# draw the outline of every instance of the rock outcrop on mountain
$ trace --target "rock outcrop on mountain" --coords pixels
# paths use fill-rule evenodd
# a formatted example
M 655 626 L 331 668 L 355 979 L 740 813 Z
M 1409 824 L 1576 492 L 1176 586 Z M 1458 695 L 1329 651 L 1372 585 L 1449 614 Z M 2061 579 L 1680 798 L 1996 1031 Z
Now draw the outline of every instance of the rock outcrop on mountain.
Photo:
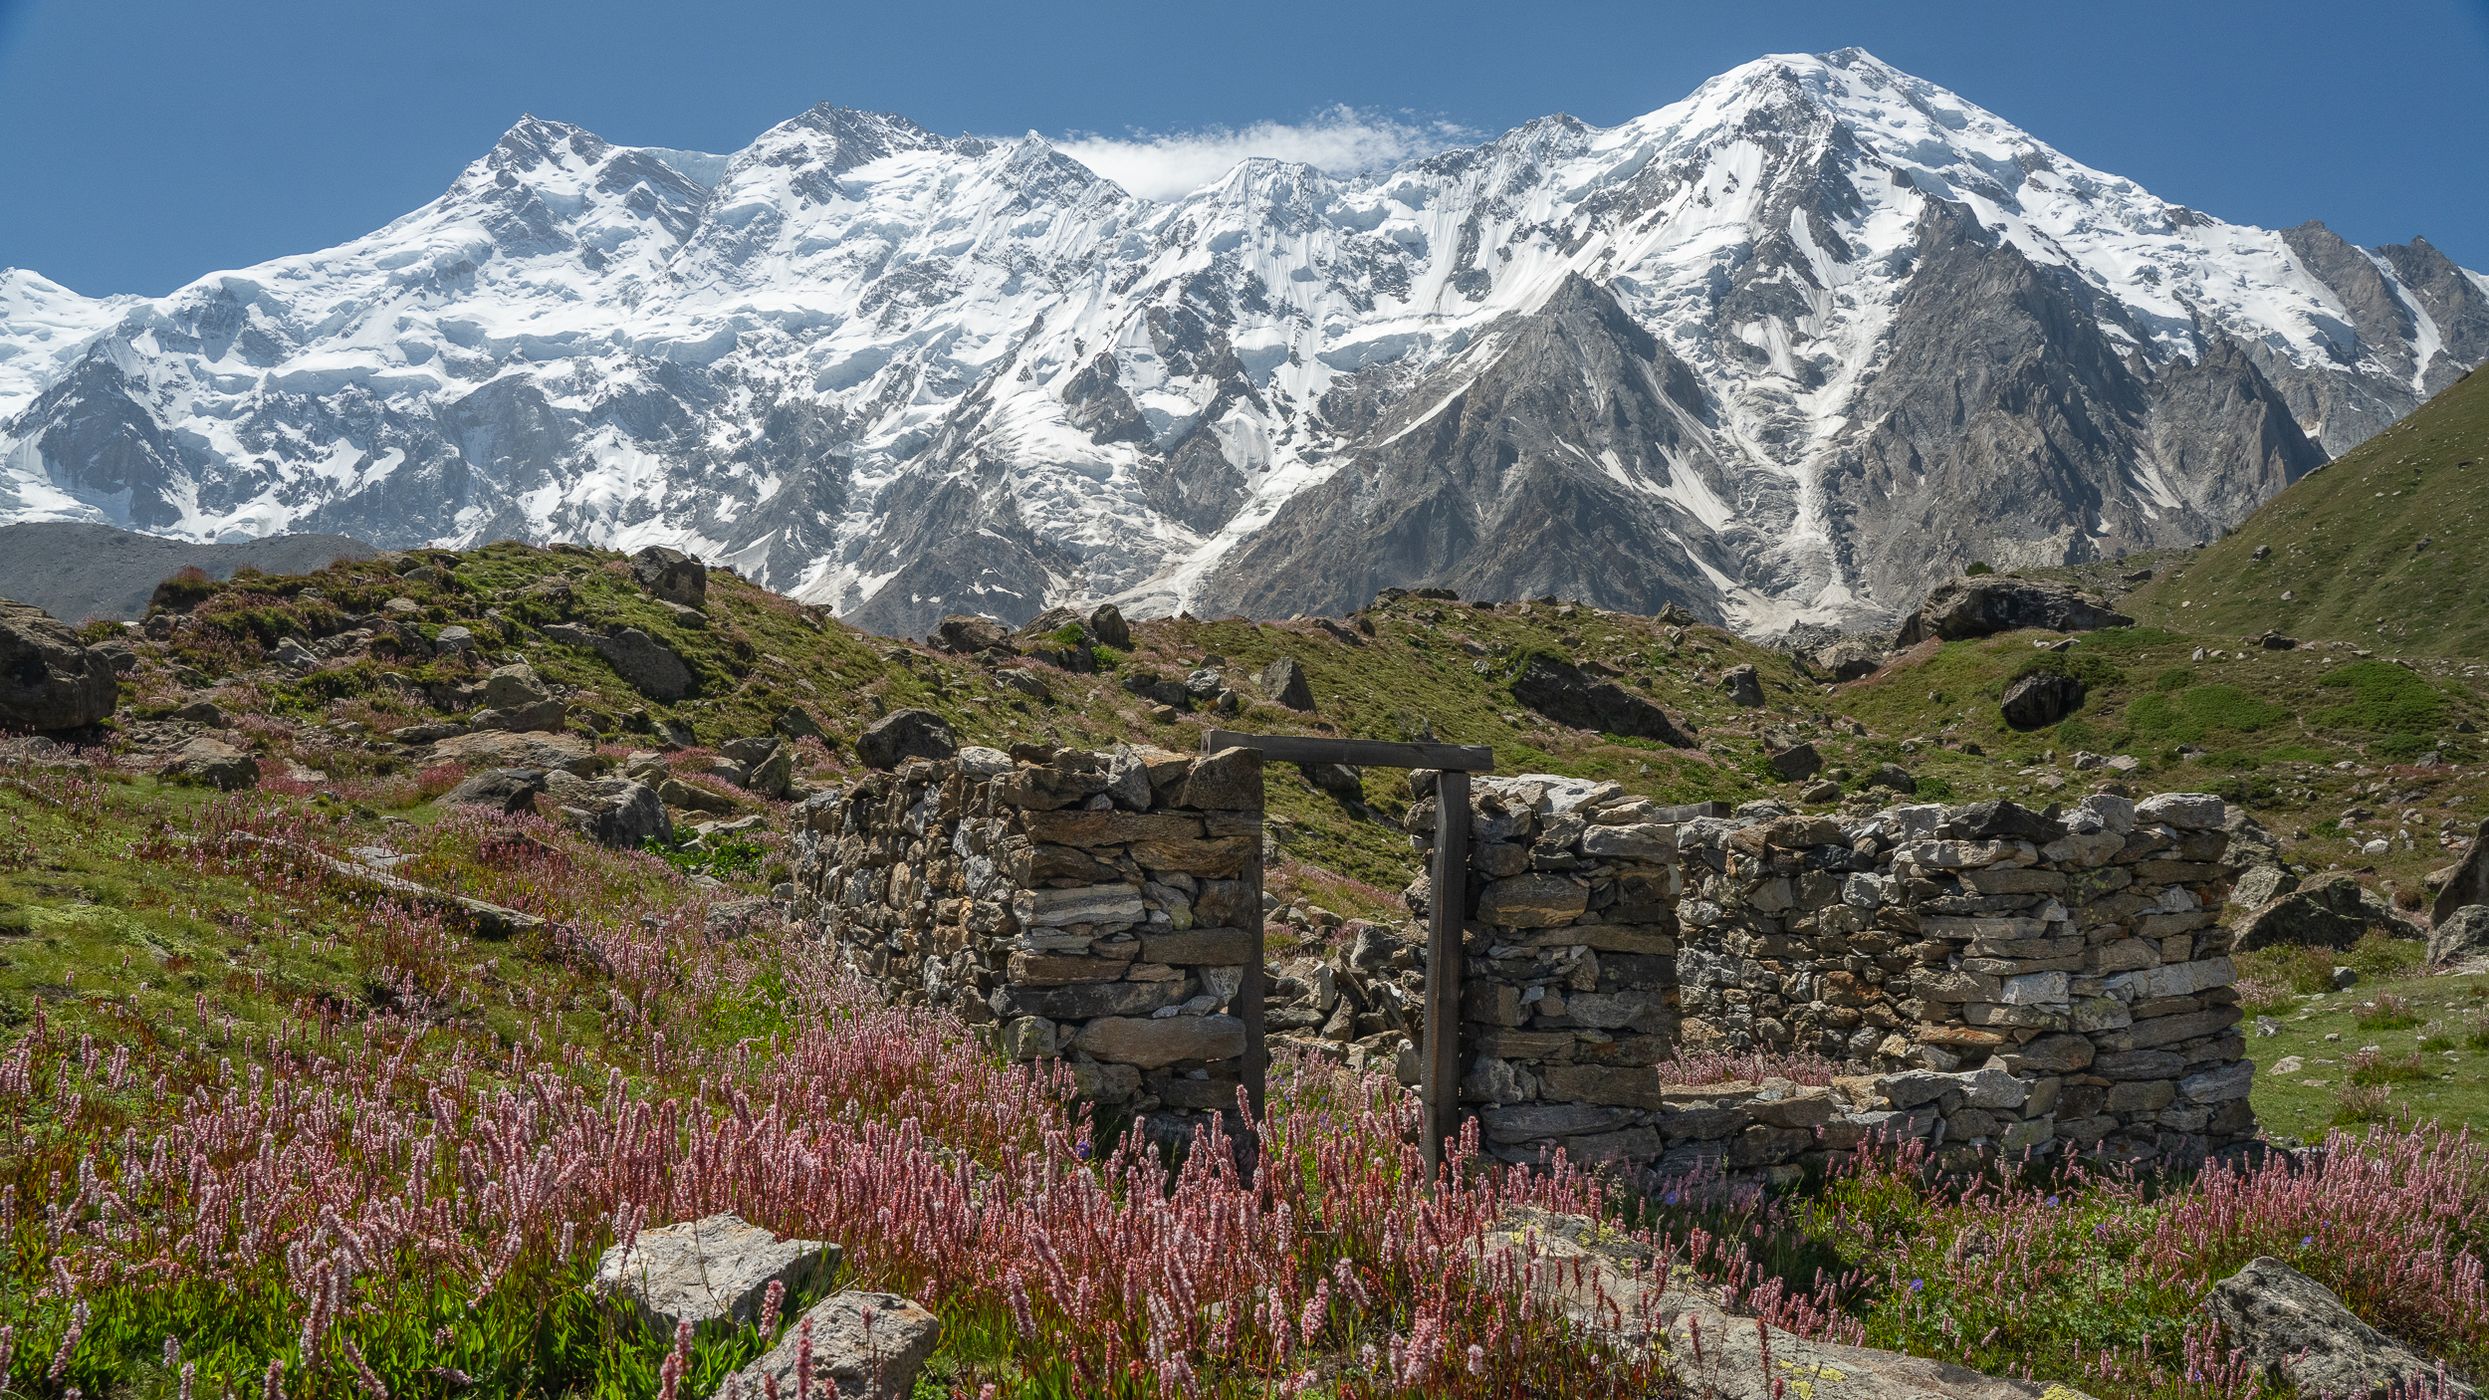
M 1669 605 L 1762 634 L 1806 624 L 1884 625 L 1971 561 L 2031 567 L 2200 541 L 2489 356 L 2489 284 L 2422 242 L 2364 251 L 2315 224 L 2279 233 L 2224 223 L 2086 167 L 1943 89 L 1853 51 L 1757 59 L 1652 114 L 1603 130 L 1560 115 L 1393 169 L 1340 175 L 1258 158 L 1176 201 L 1139 200 L 1039 138 L 943 137 L 899 117 L 818 106 L 728 156 L 618 146 L 570 125 L 527 117 L 433 202 L 349 244 L 204 278 L 164 298 L 88 300 L 24 271 L 0 272 L 0 521 L 84 520 L 199 539 L 326 529 L 393 547 L 508 537 L 680 548 L 887 632 L 921 635 L 952 613 L 1023 623 L 1054 606 L 1114 598 L 1133 614 L 1345 612 L 1387 586 L 1449 586 L 1478 597 L 1556 594 L 1647 612 Z

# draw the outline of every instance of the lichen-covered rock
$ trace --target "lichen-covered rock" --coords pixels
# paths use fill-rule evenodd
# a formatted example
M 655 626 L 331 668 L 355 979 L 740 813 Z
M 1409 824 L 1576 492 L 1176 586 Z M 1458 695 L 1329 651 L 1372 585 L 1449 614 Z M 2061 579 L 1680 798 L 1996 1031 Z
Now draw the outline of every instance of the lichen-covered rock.
M 2426 960 L 2432 967 L 2451 968 L 2489 967 L 2489 905 L 2463 905 L 2430 930 Z
M 670 843 L 673 838 L 672 820 L 656 790 L 628 777 L 585 778 L 557 769 L 547 775 L 542 806 L 600 844 L 622 849 L 638 849 L 651 838 Z
M 257 760 L 230 743 L 211 736 L 200 736 L 189 740 L 178 747 L 161 770 L 162 776 L 171 781 L 201 785 L 229 791 L 255 786 L 262 771 Z
M 616 1309 L 666 1339 L 685 1321 L 702 1330 L 759 1322 L 769 1285 L 775 1281 L 791 1294 L 836 1269 L 841 1252 L 837 1245 L 810 1240 L 781 1238 L 728 1212 L 640 1232 L 628 1246 L 616 1244 L 601 1255 L 590 1288 Z
M 786 1400 L 806 1394 L 825 1400 L 910 1400 L 920 1371 L 940 1342 L 940 1320 L 923 1306 L 896 1294 L 849 1290 L 826 1297 L 787 1326 L 779 1341 L 768 1352 L 729 1378 L 719 1392 L 754 1397 L 774 1395 Z M 808 1357 L 809 1376 L 800 1375 Z
M 1257 679 L 1262 690 L 1275 701 L 1297 711 L 1312 711 L 1315 707 L 1313 694 L 1302 666 L 1292 657 L 1282 656 L 1263 668 Z
M 663 601 L 693 609 L 705 608 L 708 570 L 702 562 L 680 551 L 661 546 L 648 546 L 631 557 L 630 566 L 634 578 L 643 589 Z
M 2277 1259 L 2259 1256 L 2213 1289 L 2204 1306 L 2238 1347 L 2273 1379 L 2290 1384 L 2300 1395 L 2334 1397 L 2338 1400 L 2380 1400 L 2419 1391 L 2415 1387 L 2438 1381 L 2439 1365 L 2359 1319 L 2329 1289 Z M 2478 1394 L 2458 1379 L 2447 1378 L 2442 1387 L 2424 1392 L 2454 1400 Z
M 871 768 L 890 769 L 911 758 L 946 759 L 958 753 L 957 742 L 946 720 L 933 712 L 920 709 L 902 709 L 872 723 L 859 735 L 856 746 L 859 758 Z

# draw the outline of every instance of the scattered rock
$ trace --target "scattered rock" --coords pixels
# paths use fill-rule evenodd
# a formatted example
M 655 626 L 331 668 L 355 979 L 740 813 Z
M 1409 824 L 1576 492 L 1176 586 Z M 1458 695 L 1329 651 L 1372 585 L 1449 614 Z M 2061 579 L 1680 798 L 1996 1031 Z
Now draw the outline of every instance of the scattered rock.
M 1722 675 L 1721 688 L 1737 706 L 1748 708 L 1760 708 L 1766 703 L 1759 672 L 1752 664 L 1741 664 L 1728 668 Z
M 600 1258 L 590 1289 L 658 1335 L 670 1339 L 679 1324 L 688 1322 L 698 1330 L 722 1330 L 759 1320 L 769 1286 L 774 1280 L 792 1294 L 835 1268 L 842 1254 L 838 1246 L 817 1241 L 781 1238 L 728 1212 L 640 1232 L 628 1247 L 613 1245 Z
M 1774 774 L 1785 781 L 1802 781 L 1815 775 L 1823 767 L 1821 756 L 1813 744 L 1802 742 L 1768 754 L 1767 760 Z
M 470 774 L 442 797 L 444 804 L 490 806 L 505 812 L 513 813 L 532 809 L 535 796 L 546 789 L 546 775 L 540 770 L 521 768 L 496 768 Z
M 2274 1381 L 2288 1384 L 2301 1395 L 2382 1400 L 2389 1395 L 2416 1394 L 2439 1375 L 2439 1365 L 2358 1319 L 2329 1289 L 2278 1260 L 2260 1256 L 2213 1289 L 2204 1306 L 2238 1347 Z M 2449 1377 L 2443 1387 L 2425 1393 L 2453 1398 L 2477 1396 L 2475 1389 Z
M 796 706 L 789 706 L 778 714 L 772 722 L 773 732 L 789 740 L 822 737 L 824 732 L 818 722 L 805 710 Z
M 637 628 L 622 627 L 594 635 L 589 644 L 621 678 L 650 699 L 666 702 L 687 698 L 697 690 L 697 677 L 679 654 L 663 642 Z
M 2470 967 L 2489 963 L 2489 905 L 2472 904 L 2462 906 L 2432 928 L 2429 934 L 2427 960 L 2432 967 Z
M 1308 782 L 1317 789 L 1347 801 L 1361 801 L 1363 796 L 1362 771 L 1354 766 L 1330 763 L 1306 763 L 1296 765 Z
M 228 791 L 251 787 L 259 781 L 260 766 L 257 760 L 233 745 L 217 738 L 202 736 L 188 740 L 176 750 L 160 772 L 169 781 L 202 785 Z
M 932 1312 L 900 1295 L 849 1290 L 828 1296 L 789 1325 L 776 1346 L 727 1380 L 718 1392 L 753 1397 L 772 1395 L 788 1400 L 807 1393 L 821 1400 L 910 1400 L 918 1376 L 940 1339 L 940 1322 Z M 811 1374 L 799 1382 L 798 1362 L 808 1346 Z
M 588 742 L 574 735 L 485 731 L 453 735 L 433 743 L 429 753 L 430 763 L 448 762 L 506 768 L 557 769 L 584 774 L 596 768 L 596 758 Z
M 1888 763 L 1880 765 L 1868 772 L 1861 781 L 1862 787 L 1887 789 L 1906 795 L 1915 795 L 1918 786 L 1916 778 L 1898 765 Z
M 2057 723 L 2081 708 L 2087 693 L 2084 683 L 2071 675 L 2050 671 L 2035 671 L 2014 681 L 2005 690 L 2001 704 L 2002 715 L 2008 724 L 2018 730 L 2034 730 Z
M 588 779 L 558 770 L 547 775 L 544 797 L 555 815 L 601 844 L 622 849 L 638 849 L 652 837 L 668 843 L 673 839 L 672 821 L 655 789 L 627 777 Z
M 765 797 L 780 799 L 787 797 L 793 785 L 793 756 L 791 746 L 783 742 L 773 742 L 764 756 L 750 764 L 742 776 L 741 785 L 748 790 Z
M 226 727 L 226 717 L 218 705 L 211 701 L 200 699 L 183 704 L 168 712 L 164 718 L 196 724 L 208 729 L 221 729 Z
M 1128 651 L 1132 645 L 1132 636 L 1128 623 L 1114 604 L 1101 604 L 1088 613 L 1084 624 L 1096 644 Z
M 2000 576 L 1958 579 L 1940 585 L 1904 623 L 1896 638 L 1896 647 L 1908 647 L 1929 639 L 1960 640 L 2027 628 L 2075 632 L 2133 625 L 2133 619 L 2069 587 Z
M 1691 748 L 1695 741 L 1658 706 L 1609 681 L 1592 682 L 1573 664 L 1542 653 L 1529 656 L 1511 687 L 1515 700 L 1558 723 L 1625 736 L 1654 739 L 1675 748 Z
M 705 608 L 708 569 L 702 562 L 680 551 L 660 546 L 648 546 L 630 557 L 632 575 L 643 589 L 661 600 L 694 609 Z
M 109 658 L 80 643 L 72 631 L 48 614 L 30 606 L 0 598 L 0 729 L 42 732 L 73 730 L 96 724 L 112 714 L 118 699 L 118 679 Z
M 1301 665 L 1294 658 L 1283 656 L 1264 666 L 1257 679 L 1263 692 L 1282 705 L 1301 712 L 1314 710 L 1315 704 L 1309 683 Z
M 978 615 L 954 614 L 943 617 L 927 637 L 928 645 L 939 651 L 959 655 L 972 655 L 1003 646 L 1009 634 L 1002 624 L 991 618 Z
M 905 709 L 875 721 L 858 736 L 856 747 L 860 759 L 870 767 L 890 770 L 909 758 L 943 759 L 956 755 L 959 745 L 943 717 L 922 709 Z

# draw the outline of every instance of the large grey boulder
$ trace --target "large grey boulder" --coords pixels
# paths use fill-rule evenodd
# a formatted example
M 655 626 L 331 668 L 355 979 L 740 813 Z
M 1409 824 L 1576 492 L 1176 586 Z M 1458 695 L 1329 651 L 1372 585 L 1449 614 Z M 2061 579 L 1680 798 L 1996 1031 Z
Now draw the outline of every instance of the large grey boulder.
M 605 846 L 634 850 L 652 838 L 669 843 L 674 838 L 670 815 L 655 789 L 627 777 L 585 778 L 558 770 L 547 774 L 543 800 L 554 815 Z
M 433 763 L 453 762 L 470 765 L 544 770 L 559 769 L 584 774 L 596 767 L 597 757 L 587 741 L 575 735 L 552 733 L 520 733 L 491 730 L 452 735 L 432 743 L 427 761 Z
M 1760 708 L 1767 702 L 1758 669 L 1750 664 L 1740 664 L 1729 668 L 1722 674 L 1721 687 L 1735 705 L 1745 708 Z
M 2243 951 L 2283 944 L 2345 950 L 2371 930 L 2400 938 L 2418 938 L 2421 930 L 2399 915 L 2386 900 L 2365 888 L 2351 874 L 2335 873 L 2313 877 L 2296 889 L 2245 915 L 2238 927 L 2237 947 Z
M 1256 677 L 1263 692 L 1278 703 L 1296 711 L 1312 711 L 1316 706 L 1304 669 L 1294 658 L 1283 656 L 1271 662 Z
M 1121 650 L 1129 650 L 1133 643 L 1129 623 L 1114 604 L 1100 604 L 1087 615 L 1084 624 L 1097 644 Z
M 1004 646 L 1009 634 L 1002 624 L 990 618 L 975 615 L 953 614 L 942 618 L 927 636 L 927 643 L 936 650 L 957 655 L 971 655 Z
M 2099 600 L 2064 586 L 1999 576 L 1956 579 L 1939 586 L 1904 623 L 1896 638 L 1895 647 L 1908 647 L 1928 639 L 1959 640 L 2024 629 L 2076 632 L 2133 625 L 2133 617 L 2112 610 Z
M 896 1294 L 848 1290 L 828 1296 L 788 1326 L 775 1346 L 726 1381 L 720 1392 L 753 1397 L 772 1395 L 789 1400 L 803 1393 L 829 1400 L 910 1400 L 919 1372 L 940 1342 L 940 1320 L 923 1306 Z M 799 1385 L 799 1363 L 809 1351 L 810 1377 Z
M 645 591 L 664 601 L 695 609 L 705 607 L 708 570 L 702 562 L 680 551 L 660 546 L 648 546 L 631 557 L 630 565 L 634 578 Z
M 652 700 L 673 701 L 693 695 L 697 688 L 697 678 L 685 661 L 671 647 L 638 628 L 623 627 L 597 635 L 591 646 L 625 681 Z
M 1543 654 L 1530 655 L 1510 686 L 1518 702 L 1561 724 L 1623 736 L 1652 739 L 1677 748 L 1693 747 L 1693 741 L 1660 707 L 1609 681 L 1594 681 L 1569 662 Z
M 2430 929 L 2426 961 L 2432 966 L 2451 969 L 2489 966 L 2489 905 L 2472 904 L 2462 906 Z
M 931 711 L 905 708 L 874 722 L 857 737 L 857 749 L 860 759 L 872 768 L 891 769 L 909 758 L 943 759 L 957 754 L 957 742 L 945 719 Z
M 2238 1347 L 2274 1380 L 2288 1383 L 2302 1396 L 2357 1400 L 2415 1393 L 2417 1383 L 2436 1381 L 2438 1365 L 2359 1319 L 2328 1288 L 2276 1259 L 2259 1256 L 2213 1289 L 2204 1306 Z M 2442 1388 L 2425 1392 L 2450 1399 L 2478 1395 L 2472 1387 L 2448 1377 Z
M 2489 821 L 2484 821 L 2463 860 L 2455 866 L 2439 889 L 2433 904 L 2432 918 L 2441 922 L 2451 917 L 2455 911 L 2466 905 L 2489 905 Z
M 1476 1249 L 1484 1262 L 1510 1268 L 1536 1298 L 1575 1325 L 1633 1357 L 1664 1352 L 1681 1393 L 1710 1400 L 1784 1400 L 1802 1395 L 1821 1400 L 2090 1400 L 2083 1393 L 2059 1383 L 1990 1376 L 1950 1363 L 1863 1347 L 1809 1340 L 1730 1310 L 1718 1299 L 1655 1265 L 1650 1251 L 1589 1218 L 1518 1207 L 1487 1229 Z
M 507 813 L 531 810 L 536 795 L 546 789 L 546 775 L 542 771 L 525 768 L 494 768 L 470 774 L 440 798 L 444 805 L 467 805 L 491 807 Z
M 0 730 L 43 732 L 74 730 L 98 723 L 112 714 L 118 699 L 118 680 L 109 658 L 80 643 L 71 630 L 38 608 L 0 598 Z
M 256 759 L 227 741 L 204 735 L 188 740 L 176 749 L 159 772 L 168 781 L 206 786 L 229 791 L 255 786 L 262 770 Z
M 640 1232 L 628 1246 L 618 1244 L 605 1250 L 589 1287 L 617 1311 L 667 1338 L 685 1321 L 698 1330 L 721 1330 L 759 1321 L 771 1282 L 792 1293 L 835 1270 L 842 1254 L 838 1246 L 813 1240 L 783 1239 L 728 1212 L 691 1221 Z
M 2058 672 L 2038 671 L 2021 677 L 2008 685 L 2001 700 L 2001 716 L 2016 730 L 2033 730 L 2056 724 L 2079 709 L 2088 694 L 2084 682 L 2070 675 Z

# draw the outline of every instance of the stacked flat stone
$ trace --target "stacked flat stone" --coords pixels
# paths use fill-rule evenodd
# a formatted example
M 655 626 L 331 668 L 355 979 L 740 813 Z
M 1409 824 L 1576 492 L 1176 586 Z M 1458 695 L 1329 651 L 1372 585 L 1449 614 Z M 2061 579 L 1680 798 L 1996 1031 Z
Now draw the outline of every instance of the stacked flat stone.
M 1791 817 L 1752 823 L 1691 822 L 1679 833 L 1688 866 L 1680 976 L 1689 1042 L 1730 1050 L 1810 1053 L 1883 1074 L 1855 1096 L 1870 1107 L 1934 1115 L 1921 1126 L 1958 1160 L 1988 1149 L 2044 1151 L 2060 1147 L 2123 1158 L 2196 1158 L 2254 1134 L 2227 931 L 2217 921 L 2229 875 L 2220 798 L 2168 793 L 2139 803 L 2099 794 L 2059 818 L 2003 802 L 1894 808 L 1857 821 Z
M 1248 1033 L 1234 1000 L 1259 943 L 1262 791 L 1259 754 L 1238 748 L 1200 757 L 1124 747 L 1105 754 L 1025 745 L 1009 753 L 972 747 L 949 759 L 915 759 L 799 805 L 796 870 L 805 905 L 857 968 L 902 1002 L 945 1006 L 986 1027 L 1015 1059 L 1064 1059 L 1085 1096 L 1168 1122 L 1235 1106 Z
M 1653 1121 L 1665 1111 L 1656 1064 L 1672 1052 L 1677 1030 L 1676 830 L 1648 803 L 1617 786 L 1542 775 L 1478 779 L 1472 785 L 1469 913 L 1461 994 L 1462 1102 L 1477 1112 L 1486 1151 L 1506 1161 L 1535 1161 L 1559 1146 L 1576 1160 L 1635 1162 L 1657 1157 L 1663 1143 Z M 1408 825 L 1427 849 L 1435 827 L 1432 797 L 1411 812 Z M 1410 890 L 1411 906 L 1424 914 L 1424 880 Z

